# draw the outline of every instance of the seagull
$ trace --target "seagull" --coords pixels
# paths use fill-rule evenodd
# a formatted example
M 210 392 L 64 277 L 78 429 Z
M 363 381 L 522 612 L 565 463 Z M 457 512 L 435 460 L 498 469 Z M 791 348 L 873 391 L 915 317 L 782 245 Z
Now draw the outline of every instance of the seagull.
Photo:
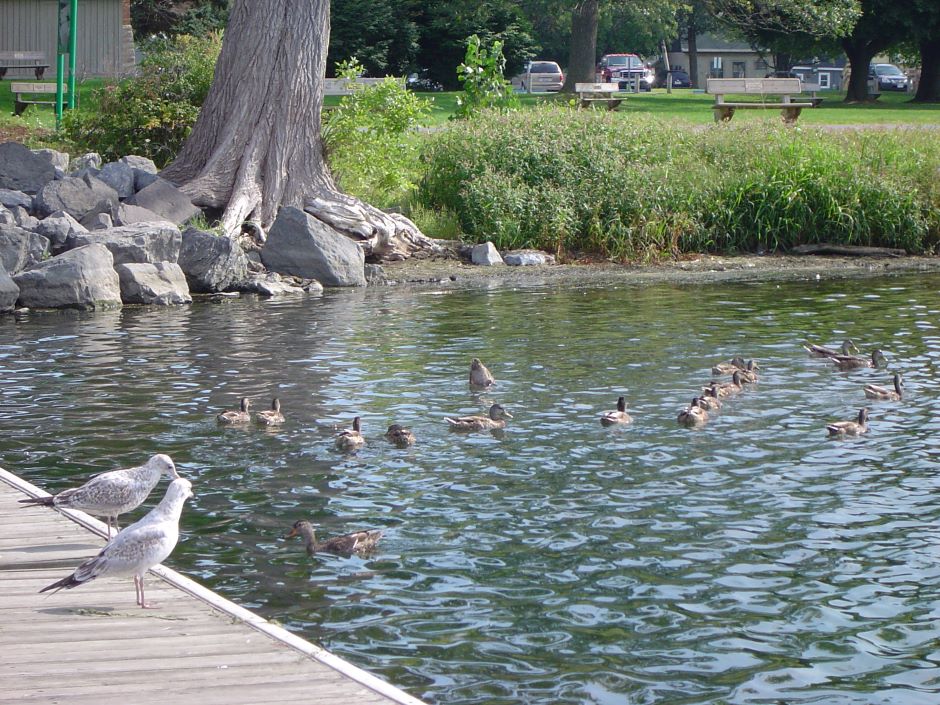
M 117 531 L 117 517 L 134 509 L 144 502 L 163 474 L 172 479 L 178 479 L 179 475 L 171 458 L 163 453 L 151 457 L 144 465 L 102 473 L 95 476 L 82 486 L 65 490 L 53 496 L 31 498 L 20 500 L 22 504 L 37 505 L 80 510 L 94 515 L 105 516 L 108 524 L 108 536 L 110 540 L 112 520 Z
M 166 559 L 176 546 L 179 536 L 179 519 L 186 499 L 193 496 L 190 481 L 179 477 L 170 483 L 162 501 L 143 518 L 122 530 L 94 557 L 84 562 L 70 575 L 43 588 L 40 593 L 52 590 L 70 589 L 100 577 L 120 577 L 133 575 L 138 605 L 142 608 L 153 607 L 146 603 L 144 595 L 144 575 L 146 571 Z

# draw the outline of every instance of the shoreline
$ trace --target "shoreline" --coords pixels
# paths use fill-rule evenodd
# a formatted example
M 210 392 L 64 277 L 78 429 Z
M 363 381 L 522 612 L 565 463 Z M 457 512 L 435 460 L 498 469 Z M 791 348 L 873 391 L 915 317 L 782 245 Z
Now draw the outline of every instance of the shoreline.
M 854 257 L 823 255 L 694 255 L 685 259 L 647 264 L 618 264 L 609 262 L 522 266 L 487 266 L 473 265 L 463 260 L 450 258 L 413 259 L 382 264 L 387 282 L 378 286 L 413 287 L 445 285 L 452 289 L 507 288 L 561 285 L 583 287 L 610 285 L 645 285 L 666 284 L 689 285 L 716 283 L 807 281 L 870 277 L 912 273 L 940 273 L 940 257 L 922 256 L 882 257 Z

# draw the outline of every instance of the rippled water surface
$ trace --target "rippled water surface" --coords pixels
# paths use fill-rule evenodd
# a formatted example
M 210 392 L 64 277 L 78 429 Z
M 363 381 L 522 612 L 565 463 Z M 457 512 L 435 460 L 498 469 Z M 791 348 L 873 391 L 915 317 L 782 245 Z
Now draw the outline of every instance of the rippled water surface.
M 181 308 L 31 315 L 23 322 L 0 318 L 0 465 L 55 492 L 115 466 L 136 464 L 155 452 L 169 452 L 197 491 L 183 515 L 184 540 L 168 563 L 432 703 L 670 703 L 936 703 L 940 697 L 940 479 L 937 472 L 938 277 L 912 277 L 824 283 L 475 292 L 364 290 L 279 302 L 248 299 Z M 888 370 L 839 372 L 800 349 L 804 339 L 835 344 L 848 336 L 866 350 L 880 345 L 907 384 L 904 403 L 871 402 L 871 433 L 859 439 L 826 440 L 825 423 L 856 416 L 865 382 L 890 383 Z M 710 377 L 710 365 L 737 353 L 760 360 L 761 383 L 731 403 L 700 432 L 679 428 L 675 415 Z M 379 551 L 369 558 L 307 557 L 301 544 L 281 537 L 302 516 L 320 523 L 323 535 L 376 526 L 387 530 Z M 263 408 L 276 393 L 289 420 L 281 430 L 218 429 L 214 416 L 246 395 Z M 445 415 L 482 411 L 496 399 L 516 416 L 505 433 L 462 435 L 447 431 Z M 334 426 L 345 427 L 360 414 L 369 444 L 355 456 L 332 450 Z M 465 381 L 471 356 L 481 356 L 500 382 L 493 392 L 472 394 Z M 634 425 L 604 430 L 597 416 L 625 393 Z M 413 428 L 419 444 L 405 451 L 386 444 L 381 433 L 393 420 Z

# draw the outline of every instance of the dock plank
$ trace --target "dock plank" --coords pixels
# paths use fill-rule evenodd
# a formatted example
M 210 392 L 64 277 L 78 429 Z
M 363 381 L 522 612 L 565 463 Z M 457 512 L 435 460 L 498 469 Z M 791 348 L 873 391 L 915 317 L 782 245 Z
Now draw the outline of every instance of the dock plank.
M 0 649 L 5 656 L 0 662 L 0 703 L 58 703 L 106 705 L 116 704 L 247 705 L 290 701 L 350 705 L 389 704 L 422 705 L 421 701 L 160 565 L 147 575 L 147 596 L 161 608 L 143 611 L 136 606 L 132 579 L 102 579 L 69 591 L 40 595 L 37 590 L 64 576 L 103 547 L 102 523 L 82 513 L 19 504 L 16 500 L 42 492 L 0 468 Z

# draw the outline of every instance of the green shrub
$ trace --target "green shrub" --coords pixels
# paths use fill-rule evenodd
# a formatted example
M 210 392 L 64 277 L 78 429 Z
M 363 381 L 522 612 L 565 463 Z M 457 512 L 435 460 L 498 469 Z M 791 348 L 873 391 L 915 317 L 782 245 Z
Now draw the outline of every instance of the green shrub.
M 221 45 L 221 34 L 212 34 L 204 37 L 155 38 L 149 42 L 139 76 L 121 83 L 107 86 L 96 92 L 91 106 L 66 113 L 63 119 L 63 133 L 77 151 L 96 151 L 107 161 L 131 154 L 150 157 L 160 168 L 172 160 L 191 131 L 212 82 L 214 67 Z
M 631 260 L 654 258 L 686 251 L 776 251 L 816 242 L 901 247 L 913 252 L 932 252 L 940 240 L 940 188 L 935 177 L 940 164 L 940 142 L 926 131 L 830 133 L 757 124 L 700 129 L 658 121 L 649 116 L 577 111 L 565 106 L 548 106 L 525 112 L 483 112 L 475 120 L 456 124 L 430 141 L 425 156 L 427 167 L 417 197 L 423 207 L 454 212 L 468 240 L 491 240 L 499 247 L 533 246 L 551 250 L 560 249 Z
M 453 118 L 468 118 L 477 111 L 487 108 L 518 108 L 519 102 L 510 83 L 504 77 L 506 61 L 502 51 L 503 43 L 497 39 L 488 47 L 482 44 L 480 38 L 474 34 L 468 38 L 465 59 L 457 68 L 458 81 L 463 85 L 463 93 L 457 99 L 457 108 Z

